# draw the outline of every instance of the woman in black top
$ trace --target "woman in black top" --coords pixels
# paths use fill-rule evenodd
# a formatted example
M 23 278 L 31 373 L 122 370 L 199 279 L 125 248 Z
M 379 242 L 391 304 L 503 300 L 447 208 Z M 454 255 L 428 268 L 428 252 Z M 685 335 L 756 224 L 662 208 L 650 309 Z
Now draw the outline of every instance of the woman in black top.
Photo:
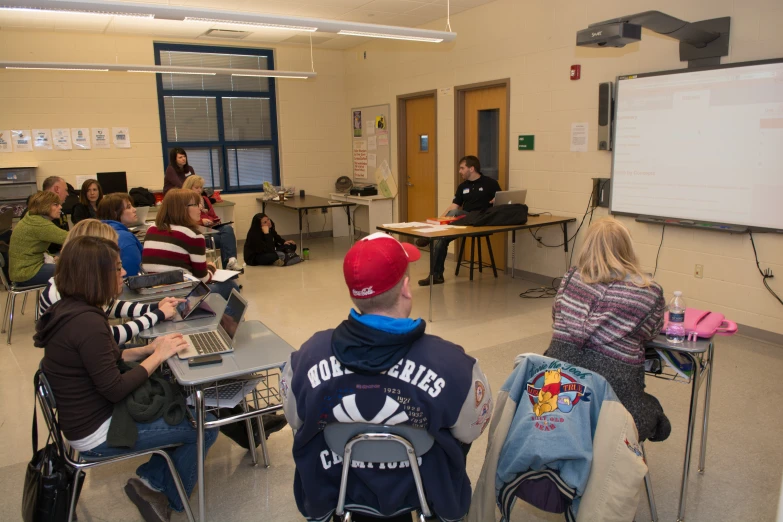
M 93 179 L 88 179 L 82 185 L 79 198 L 79 202 L 73 207 L 71 219 L 74 225 L 82 220 L 91 218 L 94 219 L 97 217 L 97 208 L 103 197 L 103 191 L 101 186 L 97 180 Z
M 189 165 L 186 151 L 181 148 L 172 148 L 169 154 L 169 164 L 165 171 L 164 180 L 164 186 L 163 190 L 164 196 L 170 189 L 177 188 L 182 188 L 185 180 L 188 176 L 195 174 L 194 169 Z
M 294 257 L 298 258 L 295 253 L 296 245 L 294 241 L 284 239 L 276 232 L 274 224 L 266 214 L 258 213 L 253 217 L 244 247 L 244 259 L 246 264 L 250 266 L 269 265 L 284 266 L 289 259 Z

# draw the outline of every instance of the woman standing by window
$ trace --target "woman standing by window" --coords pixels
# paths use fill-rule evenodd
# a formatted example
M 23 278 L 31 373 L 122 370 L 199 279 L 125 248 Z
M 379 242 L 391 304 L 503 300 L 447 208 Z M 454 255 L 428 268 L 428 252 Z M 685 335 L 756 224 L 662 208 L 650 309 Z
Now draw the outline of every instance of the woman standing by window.
M 187 177 L 196 174 L 194 170 L 188 163 L 187 153 L 181 148 L 172 148 L 169 154 L 169 164 L 165 171 L 164 180 L 164 186 L 163 191 L 164 195 L 170 190 L 174 188 L 182 188 L 184 182 Z
M 74 225 L 85 219 L 93 218 L 97 218 L 97 208 L 103 198 L 103 191 L 101 186 L 97 180 L 89 179 L 84 182 L 80 191 L 79 202 L 74 206 L 71 219 Z

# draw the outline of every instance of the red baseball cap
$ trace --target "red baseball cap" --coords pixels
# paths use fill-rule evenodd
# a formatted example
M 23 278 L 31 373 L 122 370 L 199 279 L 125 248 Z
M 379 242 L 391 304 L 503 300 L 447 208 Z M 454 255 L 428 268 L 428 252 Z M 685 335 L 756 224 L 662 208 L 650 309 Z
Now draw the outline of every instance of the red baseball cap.
M 421 257 L 420 251 L 413 244 L 401 243 L 388 234 L 378 232 L 370 235 L 355 243 L 346 255 L 343 266 L 344 276 L 352 297 L 358 299 L 372 298 L 393 288 L 404 277 L 409 263 L 416 261 Z

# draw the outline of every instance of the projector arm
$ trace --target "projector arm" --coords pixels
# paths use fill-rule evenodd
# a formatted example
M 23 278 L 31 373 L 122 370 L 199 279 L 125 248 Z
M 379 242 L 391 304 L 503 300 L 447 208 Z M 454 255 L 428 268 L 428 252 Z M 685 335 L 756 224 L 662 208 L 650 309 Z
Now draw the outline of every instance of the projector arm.
M 704 48 L 711 42 L 720 37 L 720 33 L 700 29 L 692 23 L 684 21 L 659 11 L 648 11 L 588 25 L 591 27 L 622 22 L 636 24 L 653 31 L 676 39 L 698 48 Z

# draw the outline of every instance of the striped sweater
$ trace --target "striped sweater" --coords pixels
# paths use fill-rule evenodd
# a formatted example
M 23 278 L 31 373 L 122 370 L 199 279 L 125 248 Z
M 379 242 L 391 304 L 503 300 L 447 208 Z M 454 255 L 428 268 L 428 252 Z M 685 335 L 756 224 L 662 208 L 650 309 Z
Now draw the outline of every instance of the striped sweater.
M 173 269 L 181 269 L 206 283 L 211 282 L 211 274 L 207 268 L 206 259 L 206 244 L 204 236 L 186 227 L 174 225 L 167 231 L 161 230 L 153 225 L 147 230 L 142 254 L 142 269 L 149 273 L 155 273 L 169 271 Z
M 604 355 L 628 364 L 642 364 L 644 360 L 644 343 L 653 338 L 661 331 L 665 306 L 662 288 L 656 282 L 647 287 L 638 287 L 629 281 L 589 284 L 583 282 L 578 270 L 574 268 L 563 278 L 553 306 L 553 339 L 596 351 Z M 570 274 L 574 275 L 565 287 Z
M 111 326 L 112 333 L 117 345 L 121 346 L 137 335 L 142 331 L 150 328 L 159 322 L 165 319 L 163 312 L 159 310 L 157 304 L 145 304 L 123 301 L 116 301 L 107 311 L 110 318 L 133 318 L 133 320 L 121 325 L 115 325 Z M 39 315 L 41 316 L 55 303 L 60 301 L 61 297 L 54 283 L 54 278 L 50 278 L 46 287 L 40 295 L 39 304 Z

